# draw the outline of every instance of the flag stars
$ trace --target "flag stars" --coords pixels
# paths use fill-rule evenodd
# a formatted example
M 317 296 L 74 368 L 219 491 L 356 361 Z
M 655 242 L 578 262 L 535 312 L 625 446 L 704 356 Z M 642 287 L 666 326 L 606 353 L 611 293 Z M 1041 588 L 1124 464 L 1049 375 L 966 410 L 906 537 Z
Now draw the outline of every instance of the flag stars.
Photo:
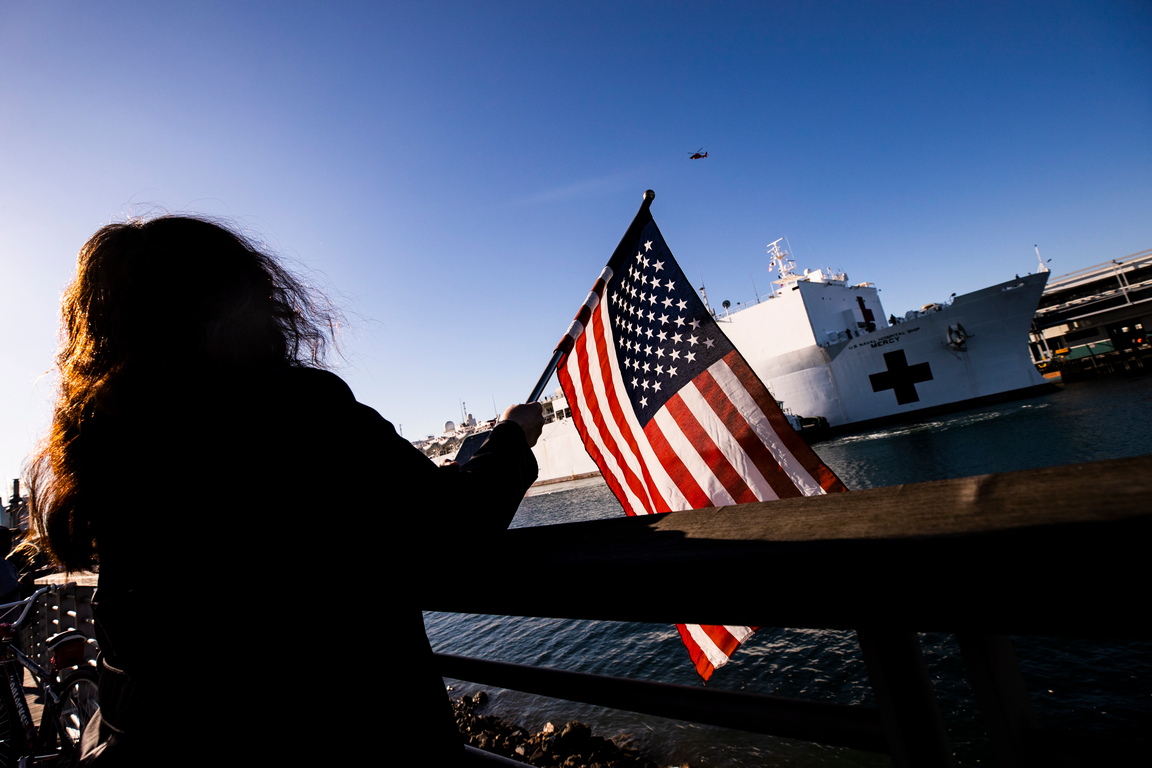
M 700 327 L 700 321 L 697 319 L 695 319 L 690 322 L 690 327 L 694 330 L 698 330 Z
M 666 283 L 666 285 L 665 286 L 667 290 L 671 292 L 674 288 L 674 282 L 670 280 Z
M 653 241 L 646 241 L 644 245 L 645 252 L 646 251 L 651 251 L 652 247 Z
M 688 337 L 688 342 L 690 346 L 694 346 L 698 344 L 698 336 L 692 335 Z
M 683 317 L 682 316 L 678 316 L 675 321 L 675 324 L 679 327 L 683 327 L 685 323 L 685 321 Z
M 685 356 L 686 361 L 690 363 L 695 361 L 695 353 L 691 352 L 687 352 Z
M 687 305 L 685 300 L 681 299 L 677 304 L 677 308 L 682 311 L 686 310 Z
M 704 342 L 705 346 L 710 349 L 713 348 L 714 344 L 714 340 L 710 338 L 706 338 Z
M 657 260 L 654 264 L 655 271 L 658 272 L 662 270 L 664 266 L 664 262 Z

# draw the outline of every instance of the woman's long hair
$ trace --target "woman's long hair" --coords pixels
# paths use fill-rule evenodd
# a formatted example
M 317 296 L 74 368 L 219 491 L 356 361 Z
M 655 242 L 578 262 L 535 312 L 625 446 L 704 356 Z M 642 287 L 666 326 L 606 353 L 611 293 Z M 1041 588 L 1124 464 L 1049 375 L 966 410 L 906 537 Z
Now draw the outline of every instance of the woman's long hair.
M 80 250 L 76 277 L 62 297 L 62 342 L 57 358 L 59 388 L 51 429 L 30 462 L 30 525 L 35 538 L 57 563 L 71 570 L 91 568 L 97 561 L 92 513 L 80 501 L 81 468 L 76 449 L 83 421 L 101 410 L 116 411 L 125 400 L 125 389 L 163 382 L 167 373 L 179 370 L 238 370 L 283 365 L 322 366 L 326 347 L 332 339 L 336 316 L 309 288 L 245 238 L 222 223 L 179 215 L 107 225 L 96 232 Z

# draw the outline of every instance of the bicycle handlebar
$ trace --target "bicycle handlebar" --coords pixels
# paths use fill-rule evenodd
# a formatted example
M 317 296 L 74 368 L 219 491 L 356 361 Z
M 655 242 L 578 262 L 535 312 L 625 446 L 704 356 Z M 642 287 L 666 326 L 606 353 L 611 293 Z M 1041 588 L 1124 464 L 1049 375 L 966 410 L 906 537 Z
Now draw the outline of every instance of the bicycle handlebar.
M 37 590 L 30 596 L 19 601 L 0 605 L 0 616 L 7 610 L 23 604 L 24 608 L 20 615 L 16 620 L 8 622 L 2 622 L 9 625 L 14 629 L 18 630 L 22 628 L 23 624 L 36 600 L 45 593 L 54 589 L 54 586 L 46 586 Z

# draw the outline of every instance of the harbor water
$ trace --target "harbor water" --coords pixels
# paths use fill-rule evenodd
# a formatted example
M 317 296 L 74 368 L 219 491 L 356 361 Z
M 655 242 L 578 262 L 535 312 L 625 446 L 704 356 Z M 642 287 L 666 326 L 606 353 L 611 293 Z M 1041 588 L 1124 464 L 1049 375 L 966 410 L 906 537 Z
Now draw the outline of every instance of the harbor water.
M 915 423 L 844 436 L 814 446 L 850 489 L 856 489 L 1152 454 L 1152 376 L 1072 383 L 1053 394 L 959 412 Z M 648 624 L 429 613 L 424 614 L 430 638 L 436 651 L 586 672 L 696 686 L 700 684 L 674 627 Z M 1023 676 L 1043 728 L 1147 740 L 1152 730 L 1152 643 L 1014 637 Z M 484 712 L 501 715 L 530 729 L 579 719 L 590 724 L 598 734 L 638 748 L 662 765 L 835 767 L 891 765 L 885 756 L 696 725 L 485 687 L 492 697 Z M 708 683 L 709 687 L 844 703 L 871 703 L 866 671 L 852 632 L 762 628 Z M 983 728 L 964 677 L 958 649 L 950 636 L 928 634 L 921 639 L 959 765 L 988 765 Z M 623 514 L 605 484 L 598 479 L 546 489 L 525 499 L 513 524 L 517 527 L 554 524 Z M 553 582 L 557 593 L 580 589 L 579 573 L 542 573 L 535 576 Z M 1142 610 L 1141 586 L 1118 584 L 1110 600 L 1136 589 L 1137 598 L 1122 598 L 1129 610 Z M 483 580 L 483 553 L 471 553 L 468 567 Z M 450 680 L 455 695 L 478 689 L 474 685 Z M 619 586 L 638 592 L 659 587 L 655 584 Z M 764 600 L 770 600 L 774 584 L 763 584 Z

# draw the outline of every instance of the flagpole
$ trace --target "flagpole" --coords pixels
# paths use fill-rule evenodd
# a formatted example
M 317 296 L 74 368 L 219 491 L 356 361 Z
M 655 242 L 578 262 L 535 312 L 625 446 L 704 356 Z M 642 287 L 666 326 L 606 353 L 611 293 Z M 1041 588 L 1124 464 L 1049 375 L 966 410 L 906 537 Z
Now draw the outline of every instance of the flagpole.
M 526 402 L 530 403 L 538 401 L 557 368 L 562 357 L 571 350 L 575 341 L 583 332 L 594 308 L 599 301 L 599 294 L 603 289 L 601 282 L 606 283 L 611 278 L 612 272 L 610 266 L 606 266 L 569 328 L 554 350 L 550 360 Z M 608 264 L 614 263 L 623 248 L 637 237 L 637 230 L 645 226 L 651 218 L 649 211 L 651 204 L 655 197 L 655 192 L 650 189 L 644 192 L 642 203 L 632 223 L 626 231 Z
M 554 373 L 564 352 L 559 347 L 555 349 L 549 362 L 525 403 L 533 403 L 538 401 L 542 395 L 544 390 Z

